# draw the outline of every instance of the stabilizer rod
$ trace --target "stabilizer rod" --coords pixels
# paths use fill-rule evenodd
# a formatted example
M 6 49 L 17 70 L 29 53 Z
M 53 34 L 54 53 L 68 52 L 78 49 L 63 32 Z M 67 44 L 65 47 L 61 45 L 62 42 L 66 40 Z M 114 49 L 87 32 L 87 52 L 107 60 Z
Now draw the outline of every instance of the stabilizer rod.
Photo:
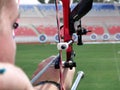
M 36 75 L 31 81 L 32 85 L 36 80 L 38 80 L 41 75 L 54 63 L 55 63 L 55 61 L 59 58 L 59 54 L 54 58 L 52 59 L 50 63 L 49 63 Z
M 80 71 L 79 70 L 78 75 L 71 89 L 72 90 L 76 90 L 78 85 L 80 81 L 84 76 L 84 72 L 82 71 Z

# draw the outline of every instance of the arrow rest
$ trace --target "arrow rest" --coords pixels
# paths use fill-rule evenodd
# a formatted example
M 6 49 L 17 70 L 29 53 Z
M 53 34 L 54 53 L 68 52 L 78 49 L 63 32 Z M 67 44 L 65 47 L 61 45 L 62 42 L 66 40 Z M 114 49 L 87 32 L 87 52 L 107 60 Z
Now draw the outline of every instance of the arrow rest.
M 68 41 L 70 42 L 59 42 L 57 45 L 58 50 L 67 50 L 70 44 L 71 45 L 72 45 L 74 41 L 72 40 Z
M 71 60 L 71 61 L 66 62 L 66 61 L 62 63 L 62 67 L 64 68 L 68 68 L 73 69 L 71 68 L 76 67 L 76 62 L 75 62 Z M 60 65 L 59 67 L 60 63 L 59 65 L 59 60 L 56 60 L 55 64 L 54 68 L 55 66 L 55 69 L 60 69 Z
M 58 50 L 66 50 L 67 49 L 69 44 L 65 42 L 61 42 L 63 43 L 58 43 L 57 46 Z
M 62 67 L 64 68 L 68 68 L 73 69 L 71 68 L 76 67 L 76 62 L 74 62 L 73 58 L 74 58 L 76 54 L 75 53 L 73 50 L 71 53 L 71 59 L 67 61 L 67 60 L 64 62 L 62 62 Z M 54 65 L 55 69 L 60 69 L 60 65 L 59 67 L 60 63 L 59 65 L 60 56 L 60 54 L 56 59 Z

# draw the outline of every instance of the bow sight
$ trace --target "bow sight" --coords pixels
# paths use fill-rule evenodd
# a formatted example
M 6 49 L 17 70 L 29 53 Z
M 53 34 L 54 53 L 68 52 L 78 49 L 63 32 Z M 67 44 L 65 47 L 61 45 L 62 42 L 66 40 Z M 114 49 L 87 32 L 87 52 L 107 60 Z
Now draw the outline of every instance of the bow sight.
M 71 34 L 76 33 L 77 33 L 78 38 L 78 42 L 77 45 L 82 45 L 83 44 L 82 41 L 82 35 L 84 35 L 88 33 L 88 32 L 92 32 L 88 30 L 83 27 L 82 28 L 81 22 L 81 18 L 85 15 L 91 10 L 92 6 L 93 0 L 80 0 L 80 1 L 72 11 L 71 11 L 70 15 L 70 19 L 69 22 L 70 20 L 69 24 L 70 28 L 70 32 Z M 76 26 L 75 27 L 75 22 L 79 22 L 80 23 Z
M 79 25 L 77 25 L 77 29 L 75 29 L 75 31 L 78 37 L 78 40 L 77 45 L 83 45 L 82 40 L 82 35 L 86 35 L 88 32 L 92 32 L 91 31 L 86 29 L 83 27 L 82 27 L 81 23 L 81 19 Z

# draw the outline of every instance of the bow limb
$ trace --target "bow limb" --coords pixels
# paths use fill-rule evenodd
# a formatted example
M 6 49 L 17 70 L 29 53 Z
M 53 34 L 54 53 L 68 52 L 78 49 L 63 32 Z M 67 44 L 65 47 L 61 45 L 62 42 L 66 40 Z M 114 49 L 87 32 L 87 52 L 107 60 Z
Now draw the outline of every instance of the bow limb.
M 70 9 L 69 5 L 70 7 L 70 1 L 68 0 L 60 0 L 62 1 L 63 9 L 63 20 L 64 18 L 63 23 L 64 25 L 63 26 L 64 40 L 65 43 L 67 43 L 72 39 L 72 35 L 70 34 L 69 27 L 69 21 Z M 63 77 L 64 79 L 63 75 L 63 72 L 62 65 L 63 67 L 62 62 L 62 51 L 63 50 L 59 49 L 59 61 L 60 75 L 60 87 L 61 85 L 60 90 L 64 90 L 64 85 L 63 80 L 64 82 Z M 59 22 L 60 24 L 59 19 L 58 8 L 57 4 L 58 6 L 58 0 L 55 0 L 56 10 L 56 14 L 57 24 L 58 30 L 59 42 L 60 46 L 61 44 L 60 40 L 61 42 L 60 38 L 61 40 L 60 33 L 60 26 Z M 71 59 L 71 55 L 72 47 L 71 45 L 68 45 L 68 48 L 66 50 L 66 57 L 67 57 L 66 61 L 70 60 Z M 64 48 L 64 45 L 63 46 Z
M 58 60 L 59 64 L 57 64 L 59 68 L 60 72 L 60 90 L 64 90 L 63 81 L 63 75 L 62 62 L 62 50 L 59 50 L 59 56 Z M 60 23 L 58 11 L 58 0 L 55 0 L 56 12 L 56 18 L 57 22 L 58 34 L 59 43 L 61 43 L 60 30 Z
M 58 29 L 59 42 L 58 45 L 57 45 L 59 52 L 59 64 L 55 64 L 59 66 L 60 70 L 60 83 L 61 89 L 59 90 L 64 90 L 64 85 L 63 80 L 64 76 L 63 78 L 63 66 L 64 66 L 64 68 L 71 68 L 71 69 L 76 65 L 73 65 L 73 62 L 68 62 L 71 61 L 72 61 L 73 52 L 72 45 L 73 42 L 72 37 L 72 33 L 70 31 L 69 21 L 70 23 L 69 19 L 70 21 L 69 17 L 70 19 L 70 0 L 60 0 L 62 1 L 63 11 L 63 31 L 64 37 L 63 35 L 64 39 L 64 42 L 60 42 L 61 41 L 60 38 L 61 40 L 60 33 L 60 26 L 59 22 L 60 24 L 59 19 L 58 8 L 57 4 L 58 6 L 58 0 L 55 0 L 56 12 L 57 25 Z M 66 63 L 65 61 L 64 65 L 62 63 L 62 49 L 66 49 Z

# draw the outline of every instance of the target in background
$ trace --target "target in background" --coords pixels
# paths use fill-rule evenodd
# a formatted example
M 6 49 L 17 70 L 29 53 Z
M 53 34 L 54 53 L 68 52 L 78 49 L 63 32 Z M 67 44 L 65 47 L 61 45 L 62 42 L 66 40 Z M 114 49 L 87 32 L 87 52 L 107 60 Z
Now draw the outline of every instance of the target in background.
M 110 35 L 107 33 L 106 33 L 102 35 L 102 40 L 109 40 L 110 39 Z
M 116 33 L 118 34 L 115 34 L 114 38 L 116 39 L 114 40 L 120 40 L 120 33 Z
M 57 33 L 54 37 L 54 41 L 57 42 L 59 42 L 59 37 Z
M 75 32 L 72 37 L 74 41 L 77 41 L 78 37 Z
M 43 34 L 42 33 L 39 37 L 40 44 L 41 43 L 45 43 L 47 40 L 47 35 Z
M 91 34 L 90 36 L 90 40 L 97 40 L 97 34 L 93 33 L 95 34 Z

